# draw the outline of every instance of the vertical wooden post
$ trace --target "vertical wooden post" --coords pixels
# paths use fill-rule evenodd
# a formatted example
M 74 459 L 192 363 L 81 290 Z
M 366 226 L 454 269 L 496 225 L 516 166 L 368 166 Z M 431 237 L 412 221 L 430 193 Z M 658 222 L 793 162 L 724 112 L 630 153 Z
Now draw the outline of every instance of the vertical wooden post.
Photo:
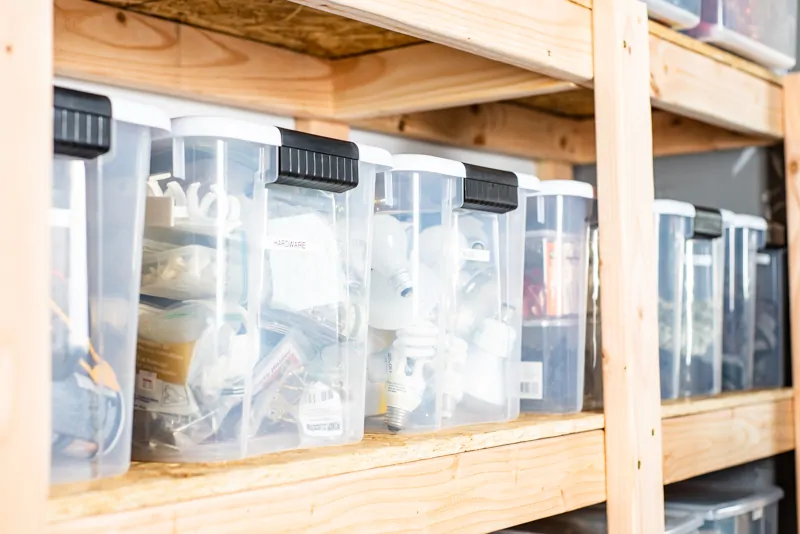
M 601 298 L 605 419 L 608 529 L 613 534 L 654 534 L 664 531 L 663 489 L 657 308 L 657 271 L 652 206 L 654 197 L 648 27 L 646 7 L 641 2 L 630 0 L 595 0 L 593 7 L 597 168 L 599 219 Z
M 347 124 L 314 119 L 305 119 L 297 118 L 295 121 L 295 129 L 298 131 L 344 140 L 349 140 L 350 128 Z
M 786 172 L 786 204 L 789 282 L 788 286 L 790 295 L 790 327 L 792 374 L 792 381 L 794 392 L 794 416 L 796 480 L 800 480 L 800 453 L 797 448 L 800 443 L 800 73 L 793 73 L 784 77 L 783 100 L 785 139 L 784 144 Z M 797 509 L 800 510 L 800 490 L 797 492 Z
M 537 177 L 541 180 L 570 180 L 574 179 L 573 166 L 571 163 L 562 161 L 550 160 L 538 160 L 536 163 L 536 171 Z
M 44 530 L 49 479 L 50 433 L 50 394 L 51 368 L 49 323 L 50 255 L 49 205 L 51 200 L 52 136 L 52 73 L 53 23 L 52 0 L 0 0 L 0 171 L 3 177 L 0 199 L 0 239 L 3 255 L 0 268 L 0 534 L 36 534 Z

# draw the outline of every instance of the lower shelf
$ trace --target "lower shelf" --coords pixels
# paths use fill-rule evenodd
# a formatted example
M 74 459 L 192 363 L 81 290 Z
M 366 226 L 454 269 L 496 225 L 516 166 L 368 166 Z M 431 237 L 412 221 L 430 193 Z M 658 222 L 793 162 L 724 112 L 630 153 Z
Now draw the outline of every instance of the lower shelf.
M 789 388 L 725 394 L 717 397 L 688 401 L 678 401 L 665 404 L 662 409 L 662 422 L 664 467 L 664 483 L 672 483 L 714 471 L 783 453 L 794 449 L 793 391 Z
M 594 412 L 563 417 L 525 416 L 512 423 L 455 429 L 437 434 L 406 437 L 368 435 L 362 443 L 349 446 L 282 453 L 239 462 L 193 465 L 135 464 L 127 475 L 90 485 L 55 487 L 50 502 L 50 532 L 91 534 L 112 532 L 159 534 L 193 533 L 340 532 L 487 532 L 605 501 L 603 416 Z
M 223 532 L 231 534 L 282 532 L 445 532 L 484 533 L 605 501 L 603 415 L 596 412 L 563 416 L 525 416 L 511 423 L 458 428 L 434 434 L 405 437 L 367 434 L 362 444 L 282 453 L 226 464 L 134 464 L 126 476 L 94 483 L 53 487 L 49 508 L 50 533 L 198 534 Z M 662 410 L 662 423 L 665 483 L 670 483 L 794 449 L 792 390 L 788 389 L 730 394 L 712 398 L 666 403 Z

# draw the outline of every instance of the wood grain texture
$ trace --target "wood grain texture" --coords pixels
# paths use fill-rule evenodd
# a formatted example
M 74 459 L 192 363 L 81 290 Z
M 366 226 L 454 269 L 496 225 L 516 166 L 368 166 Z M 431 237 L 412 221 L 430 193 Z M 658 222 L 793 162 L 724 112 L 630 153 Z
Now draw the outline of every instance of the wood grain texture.
M 780 388 L 769 390 L 760 390 L 741 392 L 727 392 L 713 397 L 684 399 L 667 401 L 662 404 L 662 419 L 666 419 L 683 416 L 730 409 L 768 403 L 773 403 L 792 399 L 794 394 L 792 388 Z
M 455 107 L 465 105 L 513 99 L 525 96 L 545 94 L 573 89 L 576 85 L 526 70 L 433 43 L 428 43 L 332 62 L 334 70 L 335 116 L 342 119 L 354 119 Z
M 661 110 L 652 110 L 653 144 L 653 155 L 658 157 L 725 150 L 755 146 L 766 146 L 776 143 L 774 139 L 740 133 Z M 592 119 L 582 121 L 576 135 L 581 142 L 576 163 L 592 163 L 596 160 L 595 144 L 596 122 Z
M 419 42 L 418 39 L 355 20 L 302 6 L 287 0 L 99 0 L 103 3 L 222 33 L 284 48 L 305 54 L 326 58 L 338 58 L 384 50 Z
M 568 162 L 549 160 L 540 160 L 536 162 L 536 176 L 541 180 L 570 180 L 574 179 L 574 168 L 572 164 Z
M 135 463 L 125 476 L 85 484 L 58 486 L 52 489 L 49 510 L 50 520 L 59 522 L 103 513 L 118 512 L 194 499 L 212 498 L 227 494 L 307 481 L 315 479 L 427 460 L 455 454 L 515 444 L 600 429 L 603 425 L 603 415 L 598 413 L 583 413 L 567 416 L 536 416 L 528 414 L 513 422 L 451 429 L 431 434 L 407 436 L 367 435 L 361 443 L 344 446 L 285 452 L 229 463 L 179 465 L 175 464 Z M 129 491 L 134 486 L 139 489 L 135 495 Z
M 788 273 L 790 314 L 789 335 L 791 340 L 792 382 L 794 386 L 794 435 L 796 443 L 800 443 L 800 74 L 790 74 L 786 77 L 784 86 L 785 156 L 787 237 L 788 251 Z M 800 458 L 796 449 L 796 480 L 800 480 Z M 800 510 L 800 492 L 798 492 L 797 510 Z
M 0 163 L 5 177 L 3 193 L 0 197 L 0 241 L 9 252 L 0 267 L 0 391 L 0 534 L 38 534 L 45 529 L 44 511 L 48 493 L 51 438 L 51 377 L 49 293 L 51 276 L 49 210 L 52 196 L 51 183 L 53 154 L 52 59 L 52 36 L 49 30 L 52 18 L 52 0 L 0 0 L 0 152 Z
M 603 292 L 601 297 L 606 453 L 608 530 L 615 533 L 650 534 L 664 531 L 661 429 L 659 386 L 656 257 L 652 210 L 654 193 L 652 129 L 648 79 L 649 61 L 646 6 L 630 0 L 594 0 L 595 102 L 597 134 L 597 187 L 600 233 L 600 275 Z
M 537 159 L 551 159 L 565 161 L 573 161 L 579 158 L 581 149 L 580 122 L 550 115 L 510 103 L 494 103 L 371 119 L 350 121 L 354 127 L 428 141 Z
M 54 0 L 55 14 L 55 68 L 57 74 L 170 94 L 188 96 L 214 102 L 280 114 L 302 116 L 330 116 L 332 112 L 332 78 L 330 65 L 324 60 L 252 42 L 136 14 L 81 0 Z
M 111 532 L 130 534 L 193 534 L 224 532 L 230 534 L 379 532 L 388 534 L 410 532 L 443 533 L 449 532 L 484 533 L 601 502 L 604 498 L 603 439 L 602 430 L 451 455 L 400 465 L 351 473 L 292 484 L 255 489 L 244 486 L 238 491 L 209 498 L 161 505 L 146 489 L 131 485 L 123 499 L 148 500 L 151 505 L 134 511 L 113 513 L 114 505 L 109 502 L 105 511 L 64 522 L 51 522 L 49 534 L 104 534 Z M 195 484 L 205 484 L 201 478 Z
M 491 0 L 396 0 L 389 2 L 382 0 L 298 0 L 297 3 L 351 18 L 454 48 L 558 78 L 576 82 L 586 82 L 592 79 L 591 11 L 567 0 L 539 0 L 535 2 L 495 2 Z
M 298 131 L 342 140 L 349 140 L 350 134 L 350 128 L 347 124 L 316 119 L 311 119 L 297 118 L 295 120 L 294 129 Z
M 723 409 L 692 415 L 670 418 L 663 421 L 664 483 L 670 483 L 793 450 L 795 442 L 792 399 L 774 401 Z
M 740 132 L 767 136 L 777 139 L 783 137 L 782 98 L 782 88 L 774 83 L 752 75 L 656 36 L 650 37 L 650 87 L 654 106 L 681 115 Z

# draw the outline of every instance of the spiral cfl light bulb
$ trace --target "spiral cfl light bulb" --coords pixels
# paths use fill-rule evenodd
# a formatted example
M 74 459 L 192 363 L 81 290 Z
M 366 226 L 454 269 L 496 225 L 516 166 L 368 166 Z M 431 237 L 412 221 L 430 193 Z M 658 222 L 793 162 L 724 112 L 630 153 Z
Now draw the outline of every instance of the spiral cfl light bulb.
M 424 374 L 425 365 L 437 355 L 438 328 L 431 322 L 421 322 L 398 331 L 390 352 L 390 372 L 386 387 L 386 410 L 385 421 L 389 431 L 398 432 L 407 427 L 411 413 L 419 407 L 427 386 Z

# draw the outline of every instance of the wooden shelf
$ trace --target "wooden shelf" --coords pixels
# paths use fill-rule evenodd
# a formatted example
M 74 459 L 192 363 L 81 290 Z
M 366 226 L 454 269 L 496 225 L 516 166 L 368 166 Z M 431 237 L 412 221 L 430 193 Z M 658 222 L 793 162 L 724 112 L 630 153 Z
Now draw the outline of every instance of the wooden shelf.
M 596 160 L 590 1 L 542 0 L 534 7 L 511 3 L 490 13 L 467 9 L 457 0 L 372 2 L 367 13 L 355 0 L 325 1 L 181 0 L 55 0 L 55 64 L 57 73 L 285 115 L 341 121 L 370 130 L 530 158 L 586 163 Z M 654 109 L 654 155 L 666 155 L 769 144 L 783 136 L 781 79 L 763 68 L 651 22 L 650 27 L 651 98 Z
M 793 393 L 791 388 L 783 389 L 724 394 L 718 397 L 691 401 L 681 401 L 665 404 L 662 408 L 662 422 L 664 467 L 664 483 L 670 483 L 793 450 L 794 443 Z
M 603 414 L 583 413 L 565 417 L 527 416 L 507 424 L 482 425 L 410 437 L 367 435 L 362 443 L 348 446 L 281 453 L 238 462 L 199 465 L 135 464 L 125 476 L 96 483 L 53 487 L 49 508 L 50 533 L 80 532 L 90 534 L 125 528 L 125 532 L 173 533 L 216 532 L 252 532 L 257 524 L 260 532 L 301 532 L 326 525 L 325 532 L 346 532 L 354 528 L 377 532 L 442 531 L 485 532 L 605 501 Z

